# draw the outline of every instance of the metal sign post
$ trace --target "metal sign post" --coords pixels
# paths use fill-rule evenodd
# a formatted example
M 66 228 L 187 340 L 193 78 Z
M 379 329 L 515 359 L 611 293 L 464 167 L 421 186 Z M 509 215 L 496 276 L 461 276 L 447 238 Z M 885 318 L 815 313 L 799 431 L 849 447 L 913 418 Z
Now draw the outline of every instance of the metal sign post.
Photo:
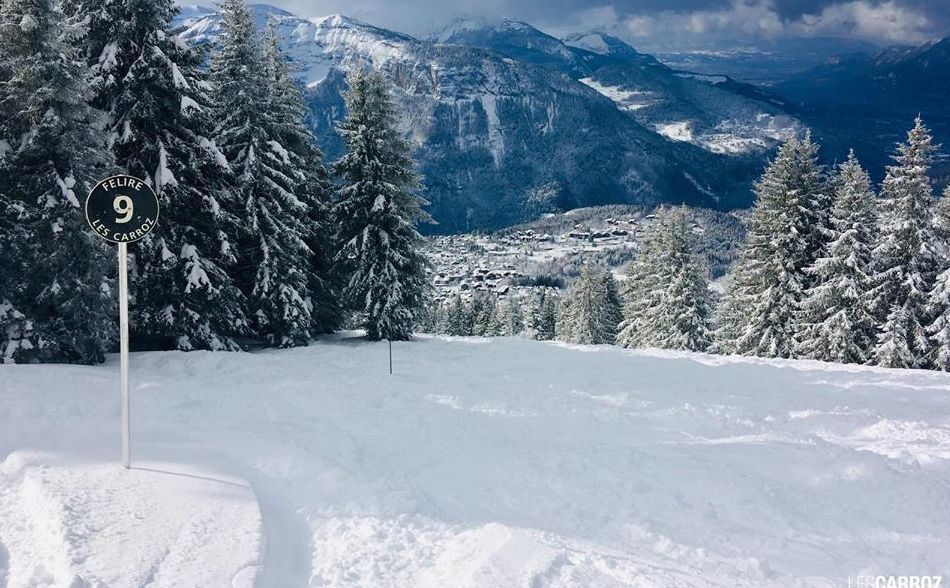
M 128 382 L 129 362 L 129 329 L 128 296 L 127 244 L 143 239 L 154 227 L 159 216 L 159 202 L 155 193 L 143 180 L 129 176 L 121 175 L 104 179 L 93 188 L 86 200 L 85 211 L 87 222 L 100 238 L 118 244 L 118 283 L 120 358 L 120 388 L 122 451 L 122 464 L 127 470 L 130 466 L 130 408 Z
M 122 429 L 122 463 L 127 470 L 130 466 L 130 412 L 128 382 L 128 363 L 129 341 L 128 325 L 129 321 L 128 310 L 127 243 L 118 243 L 119 321 L 120 349 L 120 393 Z

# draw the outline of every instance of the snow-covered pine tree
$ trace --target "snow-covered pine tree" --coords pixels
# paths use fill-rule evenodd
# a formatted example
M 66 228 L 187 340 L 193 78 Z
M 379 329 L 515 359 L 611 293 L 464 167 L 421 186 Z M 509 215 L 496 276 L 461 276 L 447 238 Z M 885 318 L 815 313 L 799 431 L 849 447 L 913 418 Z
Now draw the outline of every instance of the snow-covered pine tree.
M 51 0 L 4 0 L 0 8 L 0 106 L 3 114 L 0 130 L 0 244 L 4 248 L 0 268 L 0 362 L 60 361 L 91 364 L 101 362 L 114 334 L 114 306 L 109 278 L 111 268 L 106 247 L 86 226 L 80 200 L 100 177 L 114 169 L 98 116 L 86 103 L 89 91 L 80 62 L 69 42 L 76 22 L 65 17 Z
M 466 335 L 475 336 L 480 335 L 478 322 L 482 316 L 485 304 L 485 298 L 476 291 L 472 295 L 467 301 L 466 310 L 466 318 L 467 330 Z
M 563 314 L 563 320 L 567 322 L 567 328 L 562 330 L 561 336 L 568 341 L 581 344 L 600 344 L 613 343 L 613 335 L 610 331 L 605 315 L 608 311 L 605 297 L 606 293 L 603 287 L 602 277 L 596 275 L 589 265 L 585 265 L 582 269 L 580 276 L 574 285 L 569 296 L 569 310 Z
M 487 315 L 485 322 L 485 327 L 483 335 L 489 337 L 494 337 L 503 336 L 504 332 L 504 326 L 501 320 L 499 303 L 496 295 L 490 294 Z
M 663 248 L 660 256 L 658 283 L 664 285 L 659 307 L 653 310 L 660 328 L 657 333 L 656 346 L 665 349 L 704 351 L 709 345 L 711 337 L 710 326 L 710 305 L 708 285 L 708 273 L 704 263 L 695 253 L 695 236 L 692 230 L 689 211 L 683 206 L 662 211 L 660 227 L 663 232 L 659 240 Z
M 827 222 L 822 211 L 827 205 L 822 182 L 823 171 L 817 160 L 817 147 L 807 134 L 803 140 L 792 138 L 784 144 L 755 187 L 757 200 L 748 218 L 747 242 L 734 269 L 726 303 L 738 311 L 732 316 L 741 316 L 741 324 L 722 331 L 735 333 L 737 340 L 723 345 L 743 354 L 770 357 L 792 357 L 797 310 L 808 281 L 805 271 L 816 259 Z
M 626 316 L 617 343 L 626 347 L 654 347 L 672 349 L 702 351 L 708 347 L 710 340 L 710 307 L 707 272 L 703 263 L 695 253 L 695 237 L 692 231 L 689 211 L 684 207 L 658 209 L 656 219 L 644 238 L 640 254 L 630 267 L 627 293 Z
M 561 299 L 557 309 L 554 338 L 561 341 L 574 342 L 574 326 L 572 310 L 571 308 L 573 293 L 569 291 L 568 294 Z
M 445 332 L 450 335 L 457 336 L 464 336 L 471 335 L 471 324 L 469 318 L 467 305 L 460 295 L 456 294 L 451 300 L 448 305 L 446 313 L 446 327 Z
M 217 120 L 215 141 L 227 158 L 236 178 L 238 194 L 242 202 L 243 228 L 240 244 L 243 271 L 238 279 L 247 298 L 253 333 L 275 346 L 288 347 L 308 344 L 314 319 L 311 311 L 314 303 L 310 289 L 315 284 L 322 288 L 321 303 L 332 303 L 329 282 L 314 277 L 311 246 L 317 233 L 324 234 L 327 227 L 311 226 L 312 204 L 325 208 L 320 191 L 327 188 L 315 149 L 308 148 L 302 125 L 302 109 L 275 39 L 271 38 L 266 52 L 244 0 L 225 0 L 220 6 L 223 33 L 219 48 L 212 56 L 211 71 Z
M 618 327 L 616 342 L 620 346 L 628 348 L 649 347 L 655 345 L 657 327 L 654 312 L 661 299 L 664 286 L 659 280 L 659 267 L 661 263 L 662 249 L 661 237 L 663 232 L 660 227 L 663 218 L 661 214 L 645 231 L 639 243 L 637 256 L 627 267 L 624 288 L 623 320 Z
M 268 110 L 274 123 L 272 131 L 283 151 L 277 150 L 283 163 L 290 160 L 292 169 L 277 169 L 282 172 L 296 172 L 294 176 L 286 175 L 288 184 L 292 184 L 297 198 L 306 204 L 309 212 L 305 227 L 306 231 L 304 239 L 309 247 L 311 263 L 308 301 L 311 317 L 311 331 L 315 333 L 329 333 L 339 328 L 342 318 L 337 285 L 332 278 L 332 259 L 335 247 L 333 240 L 332 197 L 333 186 L 321 152 L 315 143 L 313 135 L 305 123 L 308 113 L 300 88 L 293 80 L 287 58 L 280 49 L 275 20 L 270 19 L 264 37 L 265 64 L 268 77 Z
M 544 298 L 544 293 L 542 289 L 537 288 L 532 290 L 528 296 L 526 304 L 524 333 L 527 338 L 537 340 L 539 339 L 538 335 Z
M 935 253 L 939 270 L 934 286 L 928 296 L 927 310 L 930 316 L 935 317 L 927 329 L 932 341 L 932 360 L 934 368 L 950 372 L 950 186 L 948 186 L 934 208 L 933 223 L 933 230 L 935 238 Z
M 72 18 L 89 24 L 83 51 L 94 75 L 94 105 L 107 113 L 111 144 L 120 171 L 146 180 L 160 196 L 161 218 L 153 232 L 130 249 L 136 276 L 133 280 L 132 327 L 133 343 L 145 347 L 189 349 L 240 349 L 234 337 L 248 333 L 244 298 L 231 277 L 237 262 L 238 202 L 229 188 L 227 162 L 210 138 L 212 127 L 212 113 L 202 66 L 205 56 L 170 34 L 170 22 L 178 11 L 173 0 L 69 0 L 63 5 Z
M 603 306 L 602 319 L 602 328 L 605 334 L 605 342 L 613 344 L 615 342 L 620 324 L 623 320 L 622 310 L 623 306 L 617 283 L 610 269 L 606 268 L 600 278 L 600 286 L 602 293 Z
M 830 227 L 831 209 L 834 197 L 834 178 L 829 178 L 826 168 L 818 162 L 820 147 L 812 138 L 811 129 L 805 131 L 796 153 L 801 206 L 802 224 L 806 229 L 803 235 L 805 250 L 801 263 L 806 267 L 810 266 L 821 254 L 827 239 L 827 232 Z M 806 288 L 811 285 L 811 276 L 805 273 L 804 284 Z
M 477 301 L 477 309 L 474 313 L 473 335 L 477 336 L 483 336 L 490 337 L 499 335 L 501 326 L 498 316 L 497 300 L 495 296 L 491 294 L 477 294 L 473 299 L 473 303 Z
M 522 304 L 523 302 L 521 298 L 510 293 L 503 302 L 500 314 L 500 320 L 502 324 L 502 335 L 512 337 L 521 335 L 524 330 L 524 320 Z
M 416 331 L 423 333 L 436 333 L 435 329 L 441 315 L 442 306 L 440 302 L 428 301 L 425 306 L 424 311 L 417 316 L 416 327 Z
M 74 25 L 68 38 L 79 51 L 79 56 L 90 68 L 90 83 L 92 87 L 94 99 L 106 90 L 105 84 L 115 84 L 114 80 L 109 80 L 116 56 L 114 52 L 119 47 L 113 43 L 123 34 L 120 30 L 124 23 L 115 21 L 114 17 L 126 9 L 120 5 L 126 0 L 61 0 L 60 9 Z
M 742 311 L 744 304 L 742 291 L 734 286 L 737 268 L 733 268 L 731 274 L 725 277 L 724 290 L 727 294 L 720 298 L 713 311 L 711 335 L 712 339 L 709 349 L 711 353 L 726 355 L 738 353 L 737 344 L 744 322 Z
M 537 339 L 540 341 L 553 341 L 557 328 L 557 313 L 558 301 L 553 289 L 547 287 L 544 292 L 544 297 L 541 304 L 541 312 L 538 318 L 538 324 Z
M 870 309 L 880 325 L 878 339 L 872 354 L 872 363 L 886 367 L 926 367 L 930 362 L 930 342 L 925 328 L 932 323 L 927 306 L 927 300 L 934 283 L 937 267 L 931 218 L 934 200 L 931 182 L 928 175 L 936 147 L 930 132 L 918 116 L 914 127 L 908 134 L 907 141 L 899 145 L 894 159 L 897 165 L 889 166 L 881 191 L 881 206 L 878 242 L 873 250 L 872 287 L 870 294 Z
M 936 239 L 935 254 L 942 260 L 950 260 L 950 186 L 947 186 L 934 206 L 932 224 L 934 235 Z
M 420 181 L 413 171 L 409 145 L 400 135 L 396 126 L 396 113 L 386 80 L 378 72 L 368 73 L 358 69 L 351 74 L 345 98 L 347 116 L 338 129 L 348 152 L 333 166 L 341 182 L 334 214 L 338 224 L 340 249 L 335 258 L 340 275 L 344 276 L 342 295 L 345 305 L 360 316 L 369 339 L 405 340 L 411 336 L 414 316 L 420 308 L 430 287 L 427 271 L 429 263 L 422 251 L 422 238 L 415 225 L 431 219 L 422 207 L 428 203 L 416 193 Z
M 796 336 L 796 356 L 842 363 L 866 363 L 875 340 L 875 321 L 868 311 L 868 293 L 870 289 L 870 265 L 877 220 L 875 196 L 869 178 L 852 151 L 845 163 L 839 165 L 836 177 L 832 183 L 835 187 L 834 198 L 824 247 L 818 259 L 806 270 L 812 283 L 805 292 L 799 315 L 799 324 Z

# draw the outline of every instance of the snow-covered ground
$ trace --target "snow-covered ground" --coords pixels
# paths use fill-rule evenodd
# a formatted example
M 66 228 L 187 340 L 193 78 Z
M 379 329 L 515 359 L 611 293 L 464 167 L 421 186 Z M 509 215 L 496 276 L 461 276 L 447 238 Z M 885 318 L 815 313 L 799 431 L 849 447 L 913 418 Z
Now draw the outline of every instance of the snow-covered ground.
M 103 366 L 0 366 L 0 586 L 203 586 L 783 586 L 847 586 L 847 577 L 865 574 L 950 574 L 950 376 L 938 373 L 571 346 L 522 340 L 423 339 L 394 345 L 394 375 L 388 375 L 386 345 L 339 337 L 301 349 L 242 354 L 193 352 L 141 353 L 132 356 L 133 470 L 120 468 L 116 358 Z

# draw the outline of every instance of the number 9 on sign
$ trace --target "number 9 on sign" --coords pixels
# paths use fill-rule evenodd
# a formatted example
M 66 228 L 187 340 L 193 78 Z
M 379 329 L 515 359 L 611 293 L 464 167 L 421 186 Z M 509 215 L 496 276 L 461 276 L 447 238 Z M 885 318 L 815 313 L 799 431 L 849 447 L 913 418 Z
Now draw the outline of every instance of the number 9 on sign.
M 113 202 L 113 208 L 118 215 L 116 219 L 116 223 L 123 224 L 129 222 L 132 218 L 134 208 L 132 199 L 130 197 L 123 195 L 117 195 Z

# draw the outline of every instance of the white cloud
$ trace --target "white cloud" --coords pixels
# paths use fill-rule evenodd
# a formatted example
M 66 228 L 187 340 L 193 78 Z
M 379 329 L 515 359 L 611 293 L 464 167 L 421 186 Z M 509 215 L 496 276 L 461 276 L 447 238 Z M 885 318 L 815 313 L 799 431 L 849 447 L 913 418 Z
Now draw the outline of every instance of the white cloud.
M 771 37 L 783 34 L 785 27 L 771 0 L 734 0 L 727 6 L 720 9 L 685 12 L 681 11 L 663 11 L 651 14 L 633 15 L 624 20 L 621 27 L 628 34 L 637 38 L 648 38 L 667 37 L 673 39 L 682 39 L 684 34 L 688 37 L 712 37 L 741 35 L 747 37 Z
M 568 19 L 575 30 L 601 29 L 635 40 L 649 40 L 650 44 L 682 45 L 808 36 L 830 36 L 857 37 L 882 43 L 921 41 L 935 36 L 935 25 L 923 13 L 912 7 L 903 6 L 894 0 L 851 0 L 841 3 L 828 5 L 815 14 L 806 14 L 793 18 L 783 18 L 774 0 L 732 0 L 721 8 L 686 11 L 682 10 L 667 10 L 618 17 L 615 9 L 610 5 L 579 11 Z
M 804 35 L 846 34 L 868 39 L 891 42 L 919 42 L 932 36 L 932 24 L 926 16 L 913 10 L 899 5 L 892 0 L 881 3 L 873 3 L 866 0 L 856 0 L 845 3 L 826 6 L 818 15 L 805 15 L 797 22 L 793 23 L 792 29 Z
M 614 5 L 607 5 L 588 8 L 575 13 L 574 21 L 579 25 L 587 29 L 597 29 L 614 25 L 618 20 L 618 15 Z

